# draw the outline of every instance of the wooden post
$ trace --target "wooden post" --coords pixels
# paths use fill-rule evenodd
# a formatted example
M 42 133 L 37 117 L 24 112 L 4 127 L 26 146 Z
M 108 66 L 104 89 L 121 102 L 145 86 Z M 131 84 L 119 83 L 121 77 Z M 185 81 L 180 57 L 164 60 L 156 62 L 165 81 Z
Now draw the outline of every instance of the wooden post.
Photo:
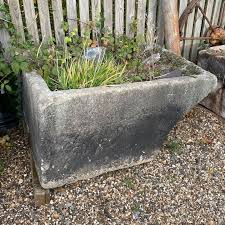
M 30 157 L 31 159 L 31 160 L 32 180 L 34 193 L 34 197 L 35 205 L 37 206 L 46 205 L 44 204 L 49 204 L 50 200 L 50 190 L 48 189 L 43 189 L 40 184 L 36 170 L 33 159 L 32 154 L 32 152 Z
M 31 169 L 32 181 L 34 198 L 35 206 L 41 206 L 47 204 L 49 204 L 50 200 L 50 190 L 48 189 L 43 189 L 40 184 L 39 180 L 35 166 L 35 162 L 34 162 L 32 154 L 31 137 L 28 127 L 25 121 L 23 121 L 22 126 L 23 124 L 23 129 L 25 137 L 26 136 L 28 136 L 28 142 L 30 149 L 29 153 Z
M 163 8 L 163 14 L 165 19 L 164 22 L 165 34 L 165 38 L 166 48 L 174 52 L 175 54 L 180 55 L 181 55 L 180 44 L 179 23 L 179 18 L 178 13 L 177 0 L 169 0 L 171 1 L 166 0 L 162 0 Z

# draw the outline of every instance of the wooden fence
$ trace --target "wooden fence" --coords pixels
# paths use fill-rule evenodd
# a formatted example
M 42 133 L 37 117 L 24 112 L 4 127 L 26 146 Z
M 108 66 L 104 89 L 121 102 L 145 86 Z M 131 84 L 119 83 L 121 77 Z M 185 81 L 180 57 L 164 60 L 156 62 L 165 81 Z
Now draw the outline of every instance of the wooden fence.
M 48 39 L 54 37 L 58 44 L 64 43 L 65 32 L 62 25 L 67 23 L 70 32 L 77 28 L 81 36 L 85 32 L 90 21 L 100 21 L 101 25 L 109 32 L 115 35 L 121 35 L 125 34 L 131 37 L 138 35 L 144 35 L 155 27 L 159 45 L 164 45 L 164 28 L 162 10 L 162 0 L 0 0 L 0 2 L 5 2 L 9 8 L 12 20 L 17 30 L 25 41 L 27 34 L 31 35 L 35 42 L 39 43 Z M 195 36 L 199 37 L 204 35 L 208 25 L 200 13 L 194 10 L 190 15 L 183 31 L 185 37 Z M 202 0 L 200 4 L 204 9 L 205 13 L 214 25 L 225 26 L 225 18 L 221 18 L 222 13 L 221 10 L 225 2 L 224 0 Z M 197 51 L 200 41 L 194 40 L 181 41 L 182 52 L 183 56 L 194 61 L 196 59 Z M 190 0 L 178 0 L 178 7 L 180 16 L 190 1 Z M 134 20 L 136 23 L 136 31 L 133 30 Z

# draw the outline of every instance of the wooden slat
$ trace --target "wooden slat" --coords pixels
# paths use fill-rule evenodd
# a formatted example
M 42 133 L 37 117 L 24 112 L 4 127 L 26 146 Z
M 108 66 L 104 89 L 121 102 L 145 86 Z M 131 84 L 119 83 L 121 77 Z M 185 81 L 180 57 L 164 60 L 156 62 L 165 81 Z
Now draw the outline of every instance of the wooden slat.
M 219 14 L 222 2 L 222 0 L 216 0 L 214 12 L 212 23 L 214 25 L 219 25 Z
M 187 22 L 186 33 L 186 37 L 191 37 L 192 35 L 192 30 L 194 22 L 194 10 L 189 16 Z M 187 40 L 186 39 L 184 48 L 183 52 L 183 56 L 187 59 L 189 59 L 189 55 L 192 42 L 191 40 Z M 190 1 L 191 0 L 187 1 L 190 2 Z
M 65 36 L 63 28 L 63 21 L 64 21 L 63 17 L 63 13 L 62 4 L 61 0 L 52 0 L 53 17 L 54 21 L 54 25 L 55 33 L 56 43 L 60 45 L 63 45 L 64 43 L 64 38 Z
M 225 2 L 224 0 L 223 7 L 223 11 L 221 16 L 223 16 L 223 18 L 221 18 L 221 22 L 220 26 L 225 27 Z
M 8 3 L 11 16 L 12 20 L 13 23 L 19 35 L 21 36 L 22 40 L 25 40 L 24 29 L 22 19 L 20 7 L 19 2 L 18 0 L 8 0 Z
M 91 0 L 92 14 L 92 21 L 93 21 L 95 25 L 100 21 L 101 15 L 101 0 Z M 99 27 L 94 27 L 93 32 L 93 37 L 94 39 L 98 39 L 98 36 L 97 38 L 98 33 L 97 28 L 99 31 Z
M 148 32 L 153 29 L 152 28 L 152 26 L 154 30 L 156 26 L 156 22 L 157 6 L 157 0 L 149 0 L 148 13 L 147 29 L 147 33 Z
M 188 1 L 186 0 L 182 0 L 184 1 L 180 1 L 179 10 L 179 17 L 181 16 L 187 6 Z M 185 40 L 181 41 L 183 42 L 180 42 L 181 49 L 181 53 L 183 57 L 184 53 Z M 182 31 L 181 31 L 184 37 L 186 36 L 186 33 L 187 23 L 186 23 Z
M 104 28 L 108 31 L 106 32 L 112 33 L 113 29 L 113 7 L 112 0 L 104 0 Z
M 126 35 L 131 38 L 132 37 L 134 36 L 134 30 L 132 26 L 134 22 L 135 18 L 135 0 L 129 0 L 128 2 L 127 0 L 126 11 Z
M 0 29 L 0 41 L 1 45 L 4 50 L 4 57 L 8 58 L 7 50 L 9 46 L 9 42 L 10 38 L 8 31 L 4 28 L 1 28 L 3 29 Z M 0 4 L 4 4 L 3 0 L 0 0 Z M 2 13 L 0 13 L 0 17 L 3 17 Z M 5 25 L 7 25 L 6 23 Z
M 214 0 L 208 0 L 207 8 L 206 12 L 206 16 L 210 19 L 212 17 L 213 9 Z M 205 35 L 205 33 L 209 26 L 209 25 L 205 20 L 203 29 L 202 34 Z
M 50 21 L 49 8 L 48 1 L 44 0 L 37 0 L 38 6 L 38 10 L 39 14 L 40 22 L 42 37 L 42 41 L 45 42 L 52 38 L 52 33 Z
M 80 18 L 80 23 L 81 35 L 83 35 L 87 32 L 88 32 L 89 15 L 89 1 L 87 0 L 79 0 L 79 4 Z
M 75 31 L 77 28 L 77 11 L 76 0 L 67 0 L 67 15 L 69 30 L 69 32 Z
M 158 0 L 158 11 L 157 15 L 158 13 L 157 24 L 157 39 L 158 37 L 157 41 L 160 46 L 164 46 L 164 39 L 165 41 L 164 37 L 165 39 L 164 32 L 164 20 L 162 6 L 162 0 Z
M 23 0 L 24 11 L 25 13 L 26 24 L 28 32 L 31 36 L 33 41 L 37 43 L 39 43 L 39 36 L 37 26 L 37 20 L 36 22 L 37 15 L 35 15 L 34 3 L 33 0 Z
M 138 0 L 138 4 L 137 17 L 137 34 L 140 35 L 140 34 L 144 36 L 145 32 L 145 28 L 146 12 L 146 0 Z
M 200 11 L 198 10 L 196 17 L 196 19 L 194 27 L 193 36 L 196 37 L 200 37 L 201 32 L 201 28 L 203 20 L 203 17 Z M 197 50 L 200 43 L 200 41 L 198 40 L 193 40 L 192 45 L 192 49 L 190 59 L 192 61 L 196 61 L 197 54 Z M 204 9 L 205 4 L 205 0 L 203 0 L 200 2 L 200 6 Z
M 91 0 L 92 12 L 92 21 L 96 21 L 95 22 L 100 20 L 101 6 L 101 0 Z
M 124 0 L 115 0 L 115 34 L 119 36 L 119 35 L 123 35 L 124 31 Z
M 225 0 L 222 0 L 220 9 L 220 13 L 218 21 L 218 25 L 222 27 L 223 27 L 223 20 L 225 20 Z

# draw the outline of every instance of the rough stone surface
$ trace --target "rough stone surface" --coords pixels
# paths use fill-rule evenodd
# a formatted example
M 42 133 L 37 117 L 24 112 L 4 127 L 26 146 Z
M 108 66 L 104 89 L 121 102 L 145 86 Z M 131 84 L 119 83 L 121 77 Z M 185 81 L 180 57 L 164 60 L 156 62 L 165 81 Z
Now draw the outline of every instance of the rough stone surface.
M 220 46 L 212 47 L 206 50 L 203 50 L 199 52 L 198 65 L 204 69 L 208 71 L 209 71 L 217 76 L 219 80 L 224 81 L 225 75 L 225 45 Z
M 200 51 L 199 55 L 198 64 L 200 66 L 204 69 L 216 75 L 218 79 L 218 84 L 216 90 L 201 102 L 202 105 L 214 112 L 218 115 L 223 117 L 224 119 L 225 117 L 225 93 L 224 89 L 225 75 L 225 45 L 221 45 L 223 46 L 219 46 L 208 48 L 210 49 Z
M 167 135 L 182 115 L 208 95 L 215 88 L 217 81 L 216 77 L 208 72 L 202 70 L 202 73 L 194 77 L 190 77 L 186 76 L 152 81 L 93 88 L 74 90 L 59 91 L 51 92 L 42 78 L 34 72 L 23 75 L 23 84 L 24 114 L 31 138 L 34 160 L 41 184 L 45 188 L 53 188 L 82 179 L 93 177 L 106 172 L 139 164 L 149 161 L 152 152 L 160 148 Z

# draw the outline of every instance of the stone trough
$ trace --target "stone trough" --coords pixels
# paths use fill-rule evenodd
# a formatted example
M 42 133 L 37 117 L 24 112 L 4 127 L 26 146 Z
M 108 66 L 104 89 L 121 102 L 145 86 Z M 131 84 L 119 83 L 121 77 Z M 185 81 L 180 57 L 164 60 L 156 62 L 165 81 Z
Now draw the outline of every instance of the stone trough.
M 159 150 L 170 131 L 181 118 L 183 114 L 187 112 L 215 89 L 217 82 L 216 76 L 200 68 L 201 73 L 195 76 L 186 76 L 172 77 L 150 81 L 100 87 L 83 89 L 59 91 L 50 91 L 42 77 L 34 72 L 23 74 L 23 90 L 24 116 L 31 138 L 33 158 L 40 182 L 43 188 L 54 188 L 83 179 L 87 179 L 102 174 L 106 172 L 128 167 L 149 161 L 151 155 L 154 151 Z M 186 65 L 194 65 L 186 61 Z
M 198 65 L 202 67 L 204 69 L 216 75 L 218 79 L 218 82 L 217 87 L 214 92 L 213 92 L 206 98 L 201 102 L 201 104 L 218 115 L 224 118 L 225 118 L 225 91 L 224 87 L 225 81 L 225 45 L 221 45 L 221 46 L 212 47 L 206 50 L 203 50 L 199 52 L 199 54 Z

